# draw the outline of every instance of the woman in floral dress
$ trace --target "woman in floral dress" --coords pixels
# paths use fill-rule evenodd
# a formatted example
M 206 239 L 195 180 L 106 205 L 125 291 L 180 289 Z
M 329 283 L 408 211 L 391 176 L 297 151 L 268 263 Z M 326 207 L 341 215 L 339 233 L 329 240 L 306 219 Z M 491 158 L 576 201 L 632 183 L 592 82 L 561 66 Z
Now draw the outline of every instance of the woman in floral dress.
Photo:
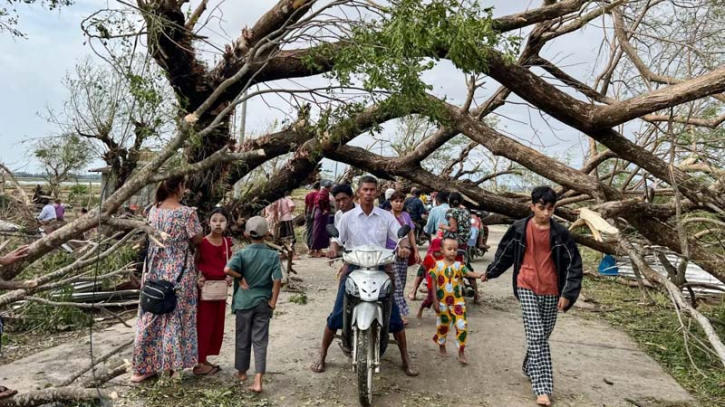
M 156 192 L 155 204 L 148 211 L 148 221 L 155 229 L 168 235 L 163 247 L 150 240 L 144 280 L 163 280 L 175 282 L 180 273 L 184 273 L 176 288 L 177 306 L 171 313 L 160 315 L 145 312 L 139 308 L 139 315 L 133 353 L 133 375 L 130 381 L 138 383 L 163 372 L 171 374 L 197 365 L 197 331 L 196 322 L 197 300 L 197 272 L 194 266 L 194 256 L 190 248 L 199 244 L 203 238 L 203 230 L 197 215 L 195 209 L 181 205 L 180 200 L 185 190 L 183 178 L 172 178 L 161 183 Z

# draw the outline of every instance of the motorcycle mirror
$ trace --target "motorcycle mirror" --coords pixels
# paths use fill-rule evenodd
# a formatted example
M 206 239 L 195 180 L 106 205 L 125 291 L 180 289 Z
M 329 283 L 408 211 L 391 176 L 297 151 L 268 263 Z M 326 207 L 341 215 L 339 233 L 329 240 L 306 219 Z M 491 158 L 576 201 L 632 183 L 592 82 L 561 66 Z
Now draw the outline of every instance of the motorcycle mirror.
M 339 238 L 339 232 L 335 226 L 331 224 L 329 224 L 326 226 L 326 230 L 329 236 L 335 238 Z
M 398 236 L 398 238 L 402 238 L 406 236 L 411 230 L 410 226 L 408 225 L 403 225 L 399 230 L 397 234 Z

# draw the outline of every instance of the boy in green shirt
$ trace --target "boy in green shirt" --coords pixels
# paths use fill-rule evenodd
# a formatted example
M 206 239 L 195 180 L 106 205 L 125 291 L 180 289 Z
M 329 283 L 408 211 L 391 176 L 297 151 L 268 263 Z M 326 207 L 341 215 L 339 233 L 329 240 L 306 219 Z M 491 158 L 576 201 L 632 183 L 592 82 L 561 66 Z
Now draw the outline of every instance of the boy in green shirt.
M 279 254 L 264 244 L 264 239 L 269 233 L 269 227 L 265 218 L 257 216 L 249 219 L 245 227 L 245 234 L 253 243 L 235 254 L 225 268 L 225 273 L 235 278 L 232 309 L 236 316 L 236 342 L 235 367 L 238 371 L 236 377 L 242 381 L 246 380 L 250 362 L 252 347 L 254 348 L 256 375 L 250 390 L 258 393 L 262 392 L 262 377 L 266 371 L 266 354 L 269 337 L 269 324 L 280 292 L 282 275 Z

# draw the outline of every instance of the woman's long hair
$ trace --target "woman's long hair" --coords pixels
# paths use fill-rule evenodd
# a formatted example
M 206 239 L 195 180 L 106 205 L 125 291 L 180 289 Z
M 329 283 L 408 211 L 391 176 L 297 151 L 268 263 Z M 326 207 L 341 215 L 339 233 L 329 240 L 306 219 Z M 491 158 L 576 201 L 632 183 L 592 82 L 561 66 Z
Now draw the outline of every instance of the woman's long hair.
M 452 192 L 449 197 L 449 204 L 451 208 L 457 208 L 461 206 L 463 202 L 463 195 L 457 192 Z
M 162 202 L 174 194 L 179 188 L 179 187 L 185 183 L 185 177 L 172 177 L 159 183 L 155 195 L 155 205 L 159 206 L 161 202 Z

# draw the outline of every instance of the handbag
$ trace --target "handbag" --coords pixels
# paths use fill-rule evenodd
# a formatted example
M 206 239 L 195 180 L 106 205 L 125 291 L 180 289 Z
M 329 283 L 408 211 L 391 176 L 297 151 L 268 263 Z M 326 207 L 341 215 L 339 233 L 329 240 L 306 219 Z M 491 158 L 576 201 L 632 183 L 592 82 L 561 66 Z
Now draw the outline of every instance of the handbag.
M 141 289 L 140 298 L 140 303 L 141 309 L 145 312 L 149 312 L 155 315 L 161 315 L 168 314 L 176 309 L 177 299 L 175 291 L 176 285 L 180 282 L 187 267 L 188 253 L 188 249 L 185 254 L 184 261 L 182 269 L 174 283 L 164 280 L 153 280 L 145 281 Z M 145 273 L 147 260 L 144 263 L 144 273 Z
M 227 297 L 228 293 L 228 286 L 226 280 L 207 280 L 202 287 L 201 292 L 201 301 L 225 301 Z
M 415 253 L 412 249 L 408 258 L 408 266 L 411 266 L 417 264 L 415 258 Z M 403 226 L 407 223 L 403 220 L 399 219 L 396 217 L 396 219 L 400 225 L 401 226 Z
M 204 284 L 201 289 L 201 301 L 225 301 L 227 297 L 228 293 L 228 286 L 225 280 L 207 280 Z M 229 260 L 229 254 L 228 243 L 226 239 L 223 239 L 225 247 L 225 252 L 227 264 Z

